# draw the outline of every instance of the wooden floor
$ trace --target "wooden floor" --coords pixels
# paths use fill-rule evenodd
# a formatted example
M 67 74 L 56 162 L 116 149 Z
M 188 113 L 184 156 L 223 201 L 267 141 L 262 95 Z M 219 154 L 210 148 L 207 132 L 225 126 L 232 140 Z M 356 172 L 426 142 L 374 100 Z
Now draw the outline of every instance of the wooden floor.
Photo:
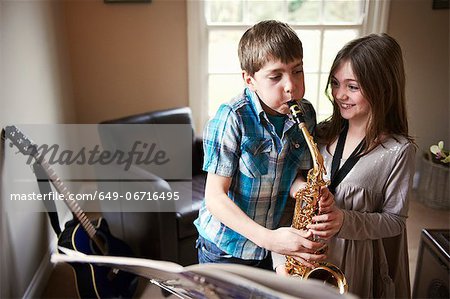
M 407 221 L 408 245 L 410 264 L 411 285 L 413 285 L 418 251 L 420 241 L 421 230 L 424 228 L 435 229 L 450 229 L 450 210 L 445 210 L 433 209 L 428 207 L 419 201 L 415 199 L 410 202 L 409 217 Z M 54 269 L 48 284 L 41 298 L 77 298 L 74 277 L 72 269 L 68 264 L 58 264 Z M 151 284 L 143 278 L 139 281 L 138 289 L 134 298 L 168 298 L 163 296 L 159 288 Z M 169 298 L 175 298 L 173 295 Z

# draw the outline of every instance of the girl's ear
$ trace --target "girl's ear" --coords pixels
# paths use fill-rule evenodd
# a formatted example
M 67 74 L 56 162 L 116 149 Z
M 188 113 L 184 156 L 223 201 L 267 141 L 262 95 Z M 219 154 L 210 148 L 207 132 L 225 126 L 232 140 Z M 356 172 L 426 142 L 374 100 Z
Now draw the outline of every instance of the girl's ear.
M 256 90 L 255 82 L 253 77 L 249 75 L 247 71 L 243 70 L 242 72 L 242 76 L 246 86 L 252 91 L 255 92 Z

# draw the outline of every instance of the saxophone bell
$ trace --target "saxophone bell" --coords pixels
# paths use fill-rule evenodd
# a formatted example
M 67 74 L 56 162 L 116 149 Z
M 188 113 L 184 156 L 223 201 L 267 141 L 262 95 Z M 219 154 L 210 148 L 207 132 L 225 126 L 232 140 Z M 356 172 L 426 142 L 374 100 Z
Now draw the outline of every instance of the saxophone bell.
M 346 279 L 342 271 L 336 266 L 330 263 L 323 262 L 318 264 L 316 268 L 312 269 L 305 274 L 303 278 L 306 279 L 315 279 L 321 281 L 337 288 L 340 294 L 344 294 L 348 292 L 348 287 Z

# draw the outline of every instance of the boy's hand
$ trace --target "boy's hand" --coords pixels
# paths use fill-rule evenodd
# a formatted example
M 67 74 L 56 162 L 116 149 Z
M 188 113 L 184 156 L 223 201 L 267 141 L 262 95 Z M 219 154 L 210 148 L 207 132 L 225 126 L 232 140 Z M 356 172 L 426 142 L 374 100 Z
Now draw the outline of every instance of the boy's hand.
M 314 253 L 322 248 L 324 244 L 319 242 L 315 242 L 307 239 L 313 235 L 310 231 L 300 230 L 290 227 L 282 227 L 275 230 L 271 230 L 268 236 L 268 246 L 265 246 L 268 250 L 276 252 L 283 255 L 287 255 L 295 257 L 299 262 L 308 267 L 315 267 L 310 261 L 321 261 L 327 257 L 323 254 Z
M 334 195 L 326 188 L 322 188 L 319 200 L 319 215 L 312 217 L 313 223 L 308 225 L 307 227 L 314 235 L 319 237 L 323 239 L 328 239 L 338 233 L 342 226 L 343 222 L 344 214 L 340 209 L 335 206 Z

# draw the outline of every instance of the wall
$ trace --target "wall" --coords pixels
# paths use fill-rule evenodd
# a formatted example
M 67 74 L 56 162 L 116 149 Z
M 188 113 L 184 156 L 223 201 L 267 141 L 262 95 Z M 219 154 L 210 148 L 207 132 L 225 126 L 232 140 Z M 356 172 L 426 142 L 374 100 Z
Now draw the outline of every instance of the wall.
M 100 1 L 65 1 L 74 91 L 74 98 L 77 109 L 77 123 L 94 123 L 108 119 L 147 111 L 188 105 L 186 9 L 186 0 L 155 0 L 150 4 L 105 4 Z M 425 150 L 431 145 L 442 139 L 450 146 L 449 119 L 449 10 L 431 10 L 432 0 L 391 0 L 390 13 L 387 32 L 394 36 L 403 47 L 407 76 L 407 102 L 411 133 L 416 139 L 420 149 Z
M 187 61 L 186 6 L 185 0 L 168 1 L 164 0 L 153 0 L 152 3 L 124 4 L 106 4 L 101 1 L 65 1 L 65 8 L 68 30 L 68 44 L 70 51 L 75 103 L 78 123 L 97 123 L 103 120 L 154 110 L 184 106 L 188 105 Z
M 0 5 L 0 127 L 11 124 L 74 123 L 94 123 L 107 119 L 145 111 L 187 105 L 187 49 L 185 1 L 163 1 L 153 0 L 151 4 L 104 4 L 102 0 L 92 1 L 77 0 L 73 1 L 45 0 L 30 1 L 1 0 Z M 8 160 L 1 168 L 0 217 L 1 221 L 0 242 L 0 298 L 34 297 L 44 285 L 39 285 L 39 277 L 42 273 L 42 266 L 48 265 L 49 243 L 53 234 L 48 225 L 47 216 L 43 213 L 25 213 L 18 211 L 5 211 L 3 203 L 10 192 L 9 185 L 12 176 L 10 172 L 22 164 Z M 34 180 L 29 167 L 24 164 L 20 171 L 29 175 L 26 179 Z M 38 192 L 37 188 L 30 186 L 24 193 Z
M 449 76 L 450 65 L 449 60 L 450 53 L 449 48 L 449 22 L 450 18 L 448 9 L 432 10 L 432 0 L 392 0 L 388 28 L 387 32 L 397 39 L 402 47 L 405 61 L 407 80 L 406 92 L 408 113 L 411 133 L 415 138 L 421 150 L 428 150 L 430 145 L 435 144 L 440 140 L 444 140 L 447 149 L 450 145 L 450 130 L 449 117 L 450 113 Z
M 72 93 L 65 46 L 64 20 L 60 4 L 55 1 L 0 1 L 0 8 L 0 115 L 0 126 L 15 124 L 71 123 L 75 120 L 73 112 Z M 10 181 L 14 179 L 12 172 L 22 172 L 33 179 L 33 175 L 27 165 L 8 160 L 0 169 L 2 173 L 1 180 L 0 207 L 1 229 L 0 233 L 1 271 L 0 298 L 29 296 L 33 293 L 26 293 L 34 276 L 49 250 L 50 236 L 54 235 L 48 228 L 46 213 L 31 213 L 14 210 L 5 212 L 5 205 L 9 193 Z M 38 192 L 36 184 L 30 184 L 28 189 L 22 192 Z M 15 155 L 13 159 L 20 159 L 20 155 Z M 48 265 L 48 257 L 44 262 Z

